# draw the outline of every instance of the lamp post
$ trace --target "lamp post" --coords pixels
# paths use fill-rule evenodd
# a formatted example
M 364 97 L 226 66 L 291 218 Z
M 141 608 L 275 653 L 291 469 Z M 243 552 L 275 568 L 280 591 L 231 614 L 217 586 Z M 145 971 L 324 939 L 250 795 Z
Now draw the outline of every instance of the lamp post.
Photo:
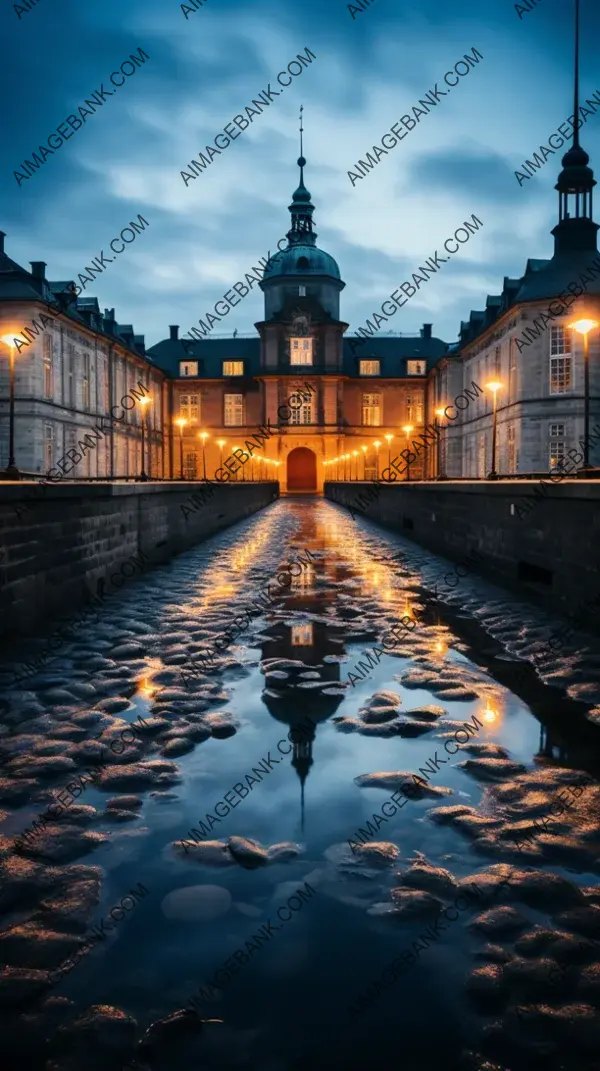
M 391 480 L 391 442 L 394 437 L 392 434 L 386 434 L 384 437 L 388 445 L 388 469 L 389 473 L 388 480 L 392 481 Z
M 586 471 L 589 467 L 589 416 L 590 402 L 589 379 L 589 346 L 588 335 L 591 330 L 600 326 L 598 321 L 585 318 L 567 325 L 568 327 L 576 331 L 583 336 L 584 342 L 584 433 L 583 437 L 584 451 L 584 457 L 582 469 L 578 471 Z
M 223 459 L 223 449 L 226 444 L 226 440 L 219 439 L 216 444 L 219 446 L 220 454 L 220 459 L 219 466 L 222 471 Z
M 16 465 L 14 453 L 14 414 L 15 392 L 15 369 L 14 346 L 13 336 L 6 335 L 0 340 L 9 348 L 9 454 L 8 465 L 2 473 L 3 477 L 8 480 L 21 480 L 21 474 Z
M 356 482 L 358 479 L 358 452 L 359 451 L 355 450 L 351 453 L 355 460 L 355 474 L 354 478 Z
M 145 425 L 149 411 L 146 407 L 150 404 L 151 399 L 148 395 L 138 399 L 138 404 L 141 408 L 141 469 L 138 479 L 144 483 L 149 478 L 145 470 Z
M 179 427 L 180 435 L 179 439 L 180 455 L 180 479 L 183 480 L 183 430 L 184 426 L 186 426 L 188 422 L 186 418 L 180 417 L 175 420 L 175 422 Z
M 485 385 L 486 389 L 492 392 L 493 398 L 493 418 L 492 441 L 492 451 L 491 470 L 488 475 L 488 479 L 497 479 L 498 475 L 496 468 L 496 450 L 497 428 L 497 392 L 501 389 L 502 385 L 499 381 L 493 381 Z
M 408 447 L 409 437 L 410 434 L 413 430 L 413 426 L 409 424 L 402 428 L 406 436 L 406 452 L 407 456 L 406 469 L 406 478 L 407 482 L 410 481 L 410 451 Z
M 206 467 L 206 462 L 205 447 L 206 439 L 210 436 L 205 432 L 200 432 L 197 436 L 201 439 L 202 445 L 202 451 L 203 473 L 203 480 L 206 481 L 207 480 Z
M 367 446 L 363 445 L 361 448 L 363 455 L 363 482 L 366 478 L 366 462 Z
M 378 440 L 376 440 L 373 445 L 374 445 L 376 453 L 376 479 L 379 479 L 379 449 L 382 443 Z
M 439 408 L 435 410 L 435 414 L 438 419 L 436 421 L 436 427 L 440 432 L 437 439 L 437 474 L 436 478 L 439 480 L 447 478 L 444 471 L 444 452 L 442 442 L 442 432 L 443 426 L 442 422 L 445 416 L 445 408 Z

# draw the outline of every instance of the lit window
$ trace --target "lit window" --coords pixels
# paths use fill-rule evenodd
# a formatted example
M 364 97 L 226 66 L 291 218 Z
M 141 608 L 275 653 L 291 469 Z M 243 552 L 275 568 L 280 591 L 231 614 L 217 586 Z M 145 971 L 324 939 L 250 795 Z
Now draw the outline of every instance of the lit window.
M 423 402 L 423 394 L 411 395 L 407 396 L 407 417 L 408 423 L 415 425 L 423 425 L 423 413 L 424 409 Z
M 236 361 L 231 360 L 223 362 L 223 376 L 240 376 L 244 374 L 244 366 L 243 361 Z
M 362 394 L 361 421 L 363 426 L 381 426 L 381 394 Z
M 180 376 L 198 376 L 198 361 L 180 361 Z
M 307 425 L 313 423 L 313 396 L 306 390 L 299 386 L 293 387 L 288 399 L 288 406 L 290 413 L 289 424 L 296 425 Z M 292 399 L 296 408 L 289 403 Z M 302 402 L 301 406 L 297 406 L 298 401 Z
M 243 394 L 225 394 L 224 403 L 224 426 L 242 426 L 244 422 L 243 409 Z
M 292 646 L 311 646 L 313 643 L 313 622 L 295 625 L 291 626 L 291 642 Z
M 179 401 L 179 416 L 186 419 L 189 423 L 195 423 L 199 421 L 200 412 L 199 401 L 199 396 L 196 394 L 181 395 Z
M 53 425 L 49 423 L 44 423 L 44 463 L 46 474 L 53 466 L 54 444 L 54 429 Z
M 564 424 L 553 423 L 549 425 L 549 467 L 551 471 L 562 466 L 565 460 L 567 452 L 566 431 Z
M 195 480 L 197 476 L 197 454 L 194 452 L 186 452 L 184 455 L 184 474 L 186 479 L 191 480 Z
M 573 386 L 572 377 L 572 359 L 570 337 L 564 327 L 552 327 L 550 335 L 550 394 L 557 394 L 565 393 L 571 390 Z
M 301 297 L 305 297 L 306 295 L 306 286 L 302 285 L 299 285 L 299 296 Z
M 376 375 L 380 374 L 380 360 L 359 360 L 359 374 L 367 376 Z
M 312 365 L 313 361 L 313 338 L 300 337 L 302 338 L 290 338 L 290 363 L 293 365 Z
M 43 366 L 43 389 L 44 397 L 50 399 L 53 397 L 53 354 L 52 339 L 50 335 L 44 334 L 44 341 Z
M 426 361 L 422 360 L 407 360 L 407 375 L 426 375 Z

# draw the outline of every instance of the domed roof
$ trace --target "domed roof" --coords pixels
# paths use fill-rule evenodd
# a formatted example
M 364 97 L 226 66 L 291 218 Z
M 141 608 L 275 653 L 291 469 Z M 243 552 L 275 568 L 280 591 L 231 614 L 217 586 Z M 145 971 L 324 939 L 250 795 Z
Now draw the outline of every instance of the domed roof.
M 339 280 L 341 278 L 339 268 L 334 258 L 314 245 L 299 242 L 292 245 L 274 255 L 263 275 L 263 281 L 285 276 L 304 276 L 309 275 L 328 276 Z

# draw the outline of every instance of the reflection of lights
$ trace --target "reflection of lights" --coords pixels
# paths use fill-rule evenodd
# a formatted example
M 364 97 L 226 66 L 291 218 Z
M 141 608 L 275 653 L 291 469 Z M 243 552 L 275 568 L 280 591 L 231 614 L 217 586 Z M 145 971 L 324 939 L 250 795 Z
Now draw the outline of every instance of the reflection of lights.
M 439 654 L 443 654 L 445 651 L 445 646 L 442 641 L 437 641 L 435 645 L 435 651 Z
M 291 642 L 292 646 L 309 646 L 313 644 L 313 623 L 302 623 L 304 624 L 293 625 L 291 628 Z
M 293 590 L 306 592 L 311 589 L 314 582 L 315 573 L 314 566 L 310 563 L 303 566 L 301 573 L 293 577 L 291 586 Z
M 139 683 L 137 694 L 144 699 L 150 699 L 156 693 L 156 688 L 152 686 L 151 682 L 147 679 L 142 679 Z
M 489 706 L 489 700 L 486 708 L 482 715 L 485 721 L 489 723 L 494 722 L 497 716 L 495 711 Z

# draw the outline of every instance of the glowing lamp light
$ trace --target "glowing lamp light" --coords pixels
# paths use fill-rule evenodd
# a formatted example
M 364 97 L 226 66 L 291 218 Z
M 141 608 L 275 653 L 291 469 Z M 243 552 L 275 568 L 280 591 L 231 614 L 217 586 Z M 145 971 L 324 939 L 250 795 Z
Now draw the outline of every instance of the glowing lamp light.
M 498 390 L 502 389 L 502 384 L 498 381 L 491 381 L 485 385 L 487 390 L 488 390 L 495 394 Z
M 495 711 L 490 707 L 488 702 L 485 710 L 482 716 L 486 722 L 491 723 L 495 721 L 497 716 Z
M 444 418 L 445 414 L 445 408 L 439 408 L 435 410 L 436 417 L 437 415 L 440 419 Z
M 582 318 L 582 319 L 567 325 L 570 328 L 585 336 L 592 330 L 600 326 L 599 322 L 593 319 Z
M 10 347 L 14 347 L 15 339 L 14 335 L 8 335 L 8 334 L 1 337 L 0 340 L 1 342 Z

